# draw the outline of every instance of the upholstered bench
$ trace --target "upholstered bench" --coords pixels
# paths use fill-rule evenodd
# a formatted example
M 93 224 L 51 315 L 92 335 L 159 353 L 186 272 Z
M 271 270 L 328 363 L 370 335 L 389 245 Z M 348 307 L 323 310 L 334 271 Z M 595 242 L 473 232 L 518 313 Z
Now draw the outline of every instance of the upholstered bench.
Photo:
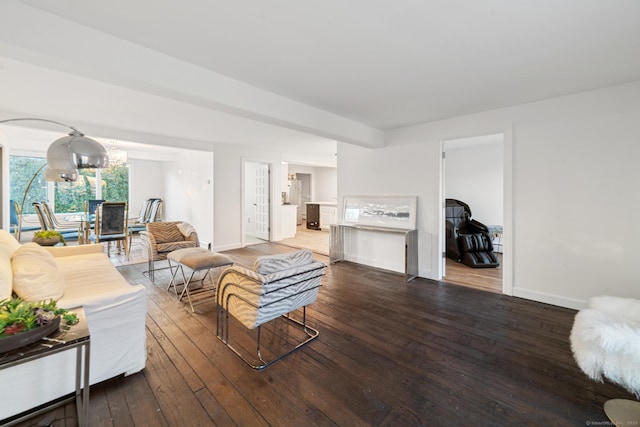
M 199 271 L 206 270 L 205 275 L 199 280 L 204 281 L 211 269 L 220 267 L 233 265 L 233 261 L 228 256 L 214 252 L 198 247 L 186 248 L 180 249 L 170 252 L 167 256 L 172 273 L 172 278 L 167 290 L 173 287 L 177 297 L 178 296 L 176 278 L 179 269 L 183 278 L 184 286 L 178 299 L 180 302 L 186 293 L 192 312 L 194 311 L 189 291 L 189 285 L 195 273 Z M 191 271 L 190 275 L 187 280 L 184 271 L 184 267 L 188 267 Z M 174 271 L 172 261 L 177 264 Z

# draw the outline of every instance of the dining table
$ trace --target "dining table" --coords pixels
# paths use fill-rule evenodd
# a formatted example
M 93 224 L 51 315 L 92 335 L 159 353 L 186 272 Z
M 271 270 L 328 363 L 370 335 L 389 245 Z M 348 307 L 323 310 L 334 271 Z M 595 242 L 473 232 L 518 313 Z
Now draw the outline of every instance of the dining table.
M 90 240 L 91 227 L 95 225 L 96 214 L 87 214 L 79 212 L 80 213 L 73 213 L 63 217 L 64 220 L 70 222 L 75 222 L 79 224 L 79 233 L 78 244 L 88 244 Z

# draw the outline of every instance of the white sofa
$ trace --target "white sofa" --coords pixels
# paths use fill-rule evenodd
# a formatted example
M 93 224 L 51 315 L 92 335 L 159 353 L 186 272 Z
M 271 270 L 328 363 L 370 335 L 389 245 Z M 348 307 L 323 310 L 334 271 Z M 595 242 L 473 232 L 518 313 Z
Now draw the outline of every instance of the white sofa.
M 146 360 L 146 298 L 144 285 L 130 285 L 111 263 L 104 251 L 103 245 L 89 245 L 46 248 L 55 260 L 55 266 L 64 278 L 62 297 L 58 299 L 58 307 L 70 309 L 83 306 L 91 336 L 90 371 L 90 383 L 94 384 L 122 374 L 128 375 L 143 370 Z M 75 388 L 75 349 L 0 371 L 0 383 L 11 392 L 4 393 L 0 410 L 0 421 L 7 418 L 73 392 Z M 0 230 L 0 299 L 6 298 L 18 276 L 14 271 L 17 257 L 15 252 L 22 246 L 6 230 Z M 34 265 L 41 261 L 34 257 Z

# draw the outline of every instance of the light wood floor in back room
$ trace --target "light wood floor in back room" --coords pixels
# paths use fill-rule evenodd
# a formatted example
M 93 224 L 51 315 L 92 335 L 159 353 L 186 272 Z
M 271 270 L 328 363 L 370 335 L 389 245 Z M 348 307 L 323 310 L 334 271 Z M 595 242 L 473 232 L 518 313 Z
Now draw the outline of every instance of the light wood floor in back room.
M 297 227 L 296 234 L 293 238 L 284 239 L 275 243 L 281 244 L 295 248 L 309 249 L 319 254 L 329 256 L 330 235 L 329 231 L 307 229 L 305 225 L 301 225 Z
M 446 261 L 446 273 L 443 281 L 486 291 L 497 293 L 502 293 L 503 258 L 501 253 L 496 253 L 501 264 L 496 268 L 472 268 L 466 265 L 447 258 Z

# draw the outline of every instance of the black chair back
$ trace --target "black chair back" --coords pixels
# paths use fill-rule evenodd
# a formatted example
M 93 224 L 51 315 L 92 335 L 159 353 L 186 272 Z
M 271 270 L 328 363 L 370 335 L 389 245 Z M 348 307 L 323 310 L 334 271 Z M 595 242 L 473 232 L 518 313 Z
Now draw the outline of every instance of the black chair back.
M 127 230 L 126 220 L 127 218 L 127 204 L 124 202 L 105 202 L 100 205 L 99 222 L 99 236 L 120 235 L 127 235 Z

